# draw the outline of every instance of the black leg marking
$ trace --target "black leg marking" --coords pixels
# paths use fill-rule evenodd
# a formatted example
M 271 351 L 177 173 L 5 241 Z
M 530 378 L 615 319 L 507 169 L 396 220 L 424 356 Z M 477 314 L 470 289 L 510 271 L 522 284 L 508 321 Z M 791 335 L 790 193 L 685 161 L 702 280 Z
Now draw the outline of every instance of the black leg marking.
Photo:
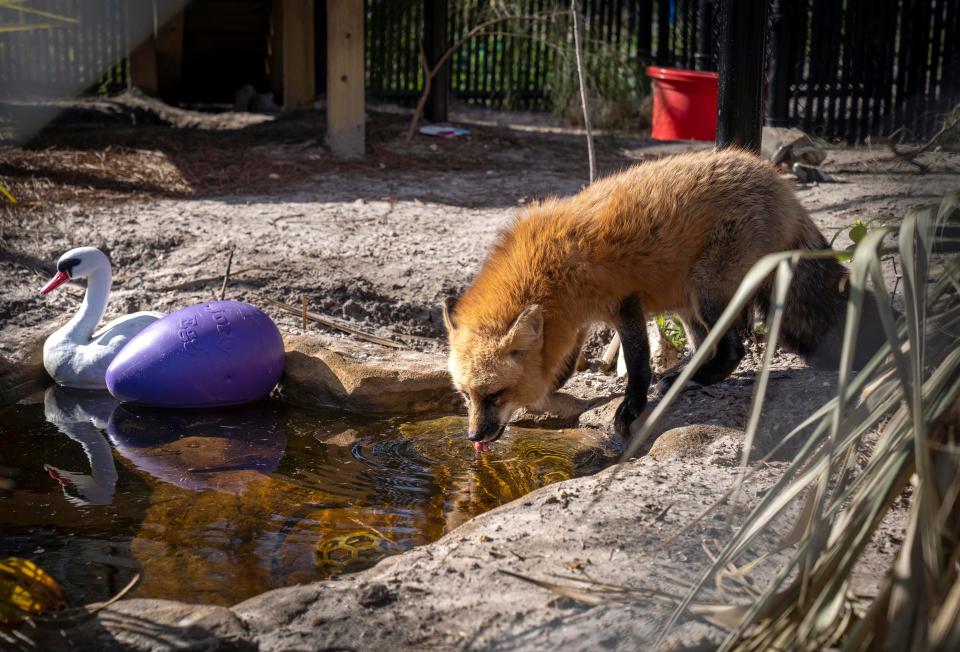
M 554 381 L 552 391 L 556 391 L 562 387 L 572 376 L 575 373 L 582 345 L 580 341 L 566 357 Z
M 646 323 L 639 298 L 632 296 L 622 300 L 618 314 L 618 322 L 616 328 L 620 339 L 628 373 L 625 397 L 614 416 L 614 427 L 616 432 L 624 437 L 629 436 L 630 426 L 645 408 L 651 376 L 649 361 L 649 346 L 646 329 Z
M 744 316 L 719 341 L 713 356 L 702 365 L 693 375 L 692 381 L 702 385 L 709 385 L 724 380 L 736 369 L 745 354 L 744 339 L 748 321 Z M 704 323 L 690 326 L 695 329 L 694 340 L 697 346 L 701 344 L 707 333 L 716 323 L 725 308 L 713 302 L 705 301 L 700 304 L 700 315 Z M 658 393 L 665 394 L 683 371 L 682 365 L 665 373 L 657 385 Z

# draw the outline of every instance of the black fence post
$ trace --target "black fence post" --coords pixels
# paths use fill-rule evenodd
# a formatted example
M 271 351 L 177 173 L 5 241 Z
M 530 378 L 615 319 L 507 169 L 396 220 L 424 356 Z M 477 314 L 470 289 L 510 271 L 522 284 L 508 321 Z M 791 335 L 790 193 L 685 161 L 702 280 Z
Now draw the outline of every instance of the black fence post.
M 672 54 L 670 40 L 671 27 L 670 23 L 671 3 L 667 0 L 658 0 L 656 63 L 659 66 L 668 66 L 672 65 Z
M 447 0 L 424 0 L 424 49 L 428 65 L 432 69 L 435 64 L 443 55 L 449 47 L 447 35 Z M 448 60 L 433 78 L 425 107 L 425 118 L 431 122 L 445 122 L 448 118 L 449 75 L 450 65 Z
M 698 0 L 697 29 L 697 49 L 694 56 L 696 70 L 713 70 L 713 0 Z
M 721 148 L 736 146 L 759 153 L 761 144 L 762 126 L 762 100 L 768 5 L 769 0 L 721 0 L 720 13 L 721 26 L 720 45 L 717 146 Z
M 652 61 L 651 56 L 652 52 L 651 47 L 652 41 L 653 19 L 653 0 L 640 0 L 639 4 L 636 10 L 637 14 L 636 26 L 637 32 L 637 55 L 640 66 L 645 69 Z
M 766 124 L 776 127 L 787 127 L 789 117 L 788 112 L 790 89 L 790 57 L 791 45 L 786 14 L 785 0 L 772 0 L 771 7 L 771 59 L 768 66 L 768 98 L 766 110 Z

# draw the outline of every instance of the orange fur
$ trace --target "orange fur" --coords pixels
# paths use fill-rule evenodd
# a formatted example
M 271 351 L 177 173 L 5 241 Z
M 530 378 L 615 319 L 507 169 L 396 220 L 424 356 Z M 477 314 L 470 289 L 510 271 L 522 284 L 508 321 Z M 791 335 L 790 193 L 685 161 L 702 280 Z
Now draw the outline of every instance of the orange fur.
M 684 154 L 636 166 L 599 181 L 569 199 L 550 198 L 528 208 L 502 232 L 470 287 L 459 301 L 450 320 L 451 370 L 455 384 L 469 395 L 508 389 L 503 409 L 534 403 L 550 391 L 552 382 L 574 347 L 578 348 L 585 328 L 597 320 L 612 324 L 621 301 L 632 294 L 639 297 L 645 313 L 678 312 L 683 318 L 696 318 L 698 300 L 705 295 L 726 303 L 751 265 L 767 253 L 798 247 L 820 248 L 824 240 L 786 184 L 769 164 L 747 152 L 727 150 Z M 509 346 L 503 340 L 520 313 L 531 304 L 542 308 L 542 347 L 514 361 L 505 360 Z

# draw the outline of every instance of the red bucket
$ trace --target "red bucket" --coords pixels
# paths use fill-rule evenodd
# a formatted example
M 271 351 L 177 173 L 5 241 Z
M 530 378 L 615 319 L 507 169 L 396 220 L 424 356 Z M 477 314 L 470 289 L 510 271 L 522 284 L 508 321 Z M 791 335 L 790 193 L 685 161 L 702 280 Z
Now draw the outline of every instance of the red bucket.
M 647 68 L 647 74 L 652 78 L 654 91 L 652 125 L 652 138 L 659 140 L 698 140 L 711 141 L 716 139 L 718 78 L 718 73 L 652 66 Z

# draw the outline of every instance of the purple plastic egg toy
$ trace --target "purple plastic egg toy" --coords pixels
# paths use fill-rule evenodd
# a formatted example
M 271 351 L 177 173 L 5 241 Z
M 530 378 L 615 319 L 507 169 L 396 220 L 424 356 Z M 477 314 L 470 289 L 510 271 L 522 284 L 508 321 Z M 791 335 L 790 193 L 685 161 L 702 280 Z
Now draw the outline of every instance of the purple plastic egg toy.
M 191 306 L 172 313 L 148 326 L 126 344 L 108 367 L 105 380 L 109 391 L 119 401 L 158 407 L 214 407 L 256 401 L 268 395 L 280 379 L 284 365 L 284 345 L 278 329 L 269 317 L 253 306 L 235 301 L 216 301 Z

